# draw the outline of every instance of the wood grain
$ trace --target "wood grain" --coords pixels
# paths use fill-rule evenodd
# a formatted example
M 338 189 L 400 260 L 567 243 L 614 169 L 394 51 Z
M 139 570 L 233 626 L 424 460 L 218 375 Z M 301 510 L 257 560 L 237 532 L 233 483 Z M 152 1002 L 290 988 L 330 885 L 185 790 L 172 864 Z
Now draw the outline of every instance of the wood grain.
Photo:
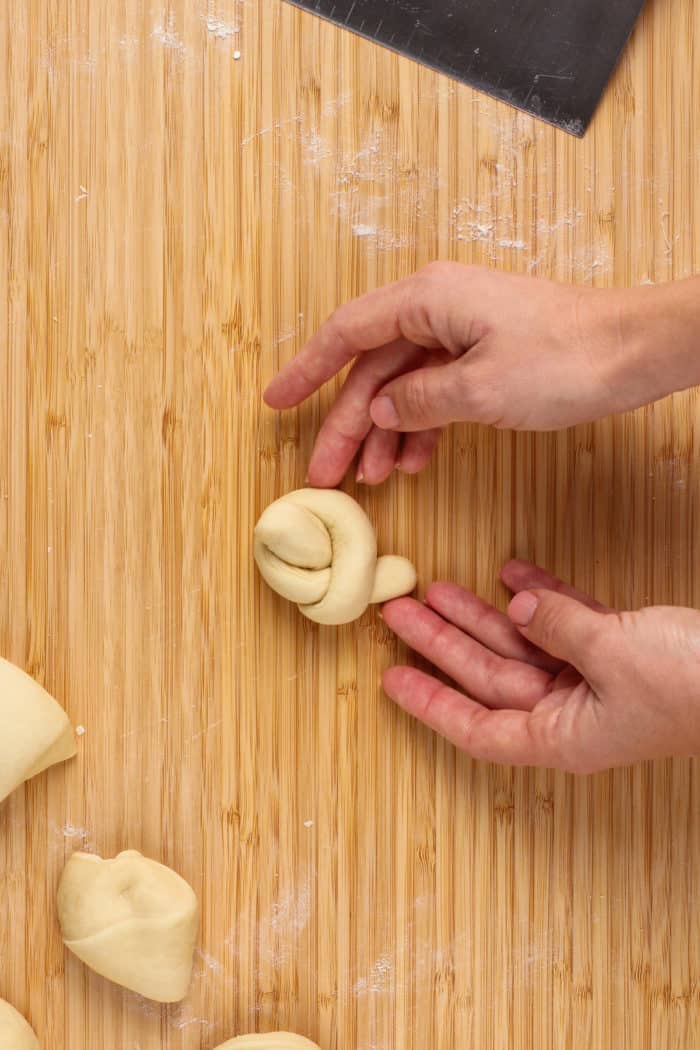
M 276 418 L 261 405 L 260 388 L 337 303 L 440 256 L 602 286 L 678 278 L 700 270 L 700 6 L 692 0 L 650 2 L 586 140 L 573 139 L 274 0 L 153 5 L 137 0 L 8 0 L 0 25 L 0 652 L 35 674 L 85 728 L 78 760 L 28 784 L 0 811 L 0 993 L 29 1015 L 45 1047 L 209 1050 L 234 1033 L 287 1026 L 318 1040 L 324 1050 L 686 1049 L 700 1044 L 700 777 L 697 762 L 660 763 L 589 779 L 476 765 L 406 719 L 382 696 L 378 674 L 397 657 L 397 645 L 374 614 L 341 631 L 314 628 L 259 584 L 251 560 L 252 523 L 268 500 L 302 483 L 313 437 L 332 390 L 298 412 Z M 636 414 L 558 435 L 516 436 L 468 427 L 451 432 L 434 467 L 418 480 L 396 478 L 378 493 L 360 492 L 387 548 L 413 555 L 424 583 L 438 576 L 456 579 L 503 604 L 496 571 L 508 555 L 530 556 L 619 606 L 699 602 L 700 401 L 690 392 Z M 196 887 L 203 905 L 202 938 L 191 996 L 180 1008 L 154 1008 L 106 984 L 63 955 L 52 903 L 65 856 L 79 846 L 110 854 L 129 845 L 173 865 Z

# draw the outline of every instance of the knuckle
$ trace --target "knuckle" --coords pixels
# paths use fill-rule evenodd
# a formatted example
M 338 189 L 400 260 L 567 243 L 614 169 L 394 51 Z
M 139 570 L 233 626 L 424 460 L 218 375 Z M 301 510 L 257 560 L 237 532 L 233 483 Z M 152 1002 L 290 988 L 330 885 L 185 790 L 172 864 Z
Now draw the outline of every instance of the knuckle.
M 483 726 L 491 713 L 485 709 L 479 709 L 465 713 L 458 737 L 460 749 L 476 759 L 485 756 L 481 732 Z
M 440 319 L 446 290 L 454 289 L 456 284 L 461 285 L 469 275 L 473 267 L 453 262 L 443 261 L 435 261 L 426 265 L 405 282 L 402 299 L 399 309 L 400 327 L 406 337 L 422 346 L 421 339 L 428 338 L 431 346 L 437 330 L 442 330 L 443 324 Z
M 431 262 L 418 271 L 417 277 L 431 282 L 441 282 L 453 274 L 456 264 L 441 260 L 436 260 Z
M 345 341 L 345 329 L 343 307 L 336 307 L 327 319 L 323 327 L 327 343 L 339 344 L 344 345 Z
M 425 723 L 432 724 L 434 714 L 438 709 L 446 687 L 442 683 L 435 679 L 431 679 L 430 683 L 430 687 L 426 692 L 424 697 L 417 711 L 417 717 Z
M 450 624 L 436 616 L 430 623 L 428 634 L 428 644 L 431 650 L 436 653 L 443 653 L 449 646 L 451 639 Z
M 543 717 L 536 710 L 527 722 L 527 732 L 530 744 L 530 750 L 538 759 L 554 766 L 565 767 L 566 763 L 559 753 L 559 745 L 558 720 L 549 713 Z
M 297 369 L 303 380 L 309 387 L 314 388 L 318 382 L 318 368 L 314 367 L 313 363 L 306 360 L 301 356 L 297 361 L 296 365 Z
M 575 644 L 575 650 L 581 664 L 587 663 L 590 658 L 600 659 L 601 649 L 605 636 L 603 620 L 569 599 L 564 602 L 558 597 L 553 601 L 551 592 L 540 593 L 540 608 L 538 630 L 539 637 L 544 648 L 553 650 L 557 648 L 557 641 L 567 639 Z
M 546 649 L 551 648 L 559 637 L 564 626 L 561 610 L 553 606 L 546 600 L 544 607 L 540 606 L 540 614 L 538 627 L 538 631 L 542 646 Z
M 458 275 L 464 277 L 478 270 L 479 268 L 470 264 L 463 264 L 451 261 L 441 260 L 434 260 L 422 267 L 415 275 L 420 280 L 424 279 L 432 283 L 440 283 L 453 278 Z
M 419 371 L 406 383 L 404 393 L 405 406 L 408 414 L 412 420 L 420 422 L 427 417 L 429 408 L 429 400 L 423 376 Z

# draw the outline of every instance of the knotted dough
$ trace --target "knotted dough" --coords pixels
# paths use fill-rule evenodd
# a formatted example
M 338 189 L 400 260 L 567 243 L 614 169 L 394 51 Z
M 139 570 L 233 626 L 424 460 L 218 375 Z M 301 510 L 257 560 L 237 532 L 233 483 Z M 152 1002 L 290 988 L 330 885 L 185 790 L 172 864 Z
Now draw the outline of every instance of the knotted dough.
M 261 574 L 272 589 L 289 600 L 297 603 L 302 613 L 313 622 L 329 625 L 341 625 L 358 619 L 372 603 L 381 603 L 411 592 L 416 586 L 416 569 L 406 558 L 395 556 L 377 557 L 376 532 L 362 508 L 348 495 L 338 490 L 303 489 L 288 494 L 270 505 L 261 516 L 255 528 L 254 555 Z
M 86 853 L 75 853 L 65 867 L 58 890 L 58 913 L 65 945 L 82 961 L 101 976 L 157 1002 L 177 1002 L 185 997 L 190 982 L 199 915 L 197 898 L 187 882 L 170 869 L 133 851 L 125 851 L 109 861 Z
M 300 1036 L 289 1033 L 277 1032 L 275 1033 L 246 1035 L 235 1038 L 219 1046 L 216 1050 L 319 1050 L 318 1045 Z
M 39 1043 L 33 1031 L 25 1019 L 6 1001 L 0 999 L 0 1047 L 4 1050 L 39 1050 Z
M 71 758 L 76 754 L 75 737 L 65 711 L 37 682 L 20 669 L 4 659 L 0 659 L 0 724 L 2 731 L 0 738 L 0 802 L 24 782 L 53 765 Z

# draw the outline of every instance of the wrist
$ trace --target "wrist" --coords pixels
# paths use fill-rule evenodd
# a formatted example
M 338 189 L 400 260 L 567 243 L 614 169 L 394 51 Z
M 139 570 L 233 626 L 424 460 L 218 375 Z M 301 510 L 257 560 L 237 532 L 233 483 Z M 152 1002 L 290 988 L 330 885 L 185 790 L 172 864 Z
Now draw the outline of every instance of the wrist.
M 609 298 L 603 314 L 607 332 L 604 370 L 613 400 L 613 411 L 624 411 L 636 408 L 700 383 L 700 279 L 695 278 L 656 286 L 645 286 L 623 291 L 602 292 Z

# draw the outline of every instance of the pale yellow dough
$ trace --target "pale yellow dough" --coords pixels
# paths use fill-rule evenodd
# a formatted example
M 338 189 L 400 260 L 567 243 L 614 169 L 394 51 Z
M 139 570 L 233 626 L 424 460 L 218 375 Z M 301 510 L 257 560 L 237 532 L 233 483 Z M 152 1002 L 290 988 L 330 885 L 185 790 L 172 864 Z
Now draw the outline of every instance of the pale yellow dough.
M 44 771 L 49 767 L 73 757 L 76 753 L 75 737 L 65 711 L 42 687 L 22 670 L 0 657 L 0 724 L 3 730 L 0 736 L 0 802 L 25 781 Z
M 215 1049 L 217 1050 L 321 1050 L 316 1044 L 300 1036 L 289 1033 L 277 1032 L 277 1033 L 246 1035 L 232 1039 Z
M 157 1002 L 177 1002 L 185 997 L 190 983 L 194 950 L 199 924 L 199 910 L 196 896 L 187 882 L 170 869 L 133 851 L 125 851 L 110 861 L 85 853 L 75 853 L 65 867 L 58 890 L 58 913 L 65 945 L 97 974 Z
M 351 622 L 362 616 L 369 604 L 381 603 L 412 592 L 416 584 L 416 569 L 406 558 L 395 556 L 377 557 L 376 532 L 362 508 L 348 495 L 337 490 L 303 489 L 288 494 L 270 505 L 261 516 L 255 528 L 254 556 L 262 576 L 273 590 L 296 604 L 307 618 L 321 624 L 338 625 Z
M 0 1049 L 5 1050 L 39 1050 L 39 1043 L 33 1031 L 25 1019 L 7 1002 L 0 1000 Z

